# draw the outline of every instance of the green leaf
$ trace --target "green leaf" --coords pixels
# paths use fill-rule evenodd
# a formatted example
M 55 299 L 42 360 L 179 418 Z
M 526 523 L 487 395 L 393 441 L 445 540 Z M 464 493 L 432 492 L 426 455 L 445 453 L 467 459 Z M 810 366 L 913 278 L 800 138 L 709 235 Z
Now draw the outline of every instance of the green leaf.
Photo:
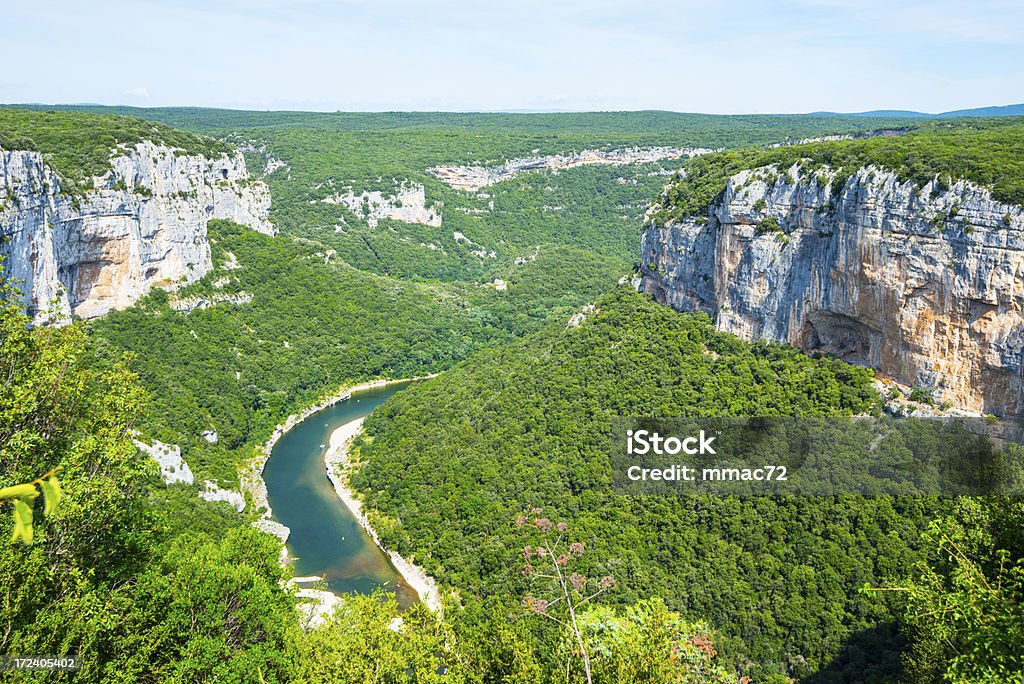
M 33 498 L 39 494 L 34 485 L 30 484 L 24 484 L 0 488 L 0 500 L 15 498 L 21 499 L 28 498 Z
M 49 479 L 41 482 L 42 489 L 45 497 L 44 515 L 48 516 L 55 512 L 63 496 L 59 483 L 56 477 L 51 475 Z
M 17 541 L 20 537 L 26 545 L 31 544 L 33 535 L 32 522 L 33 514 L 32 507 L 22 499 L 17 499 L 14 503 L 15 528 L 12 537 L 12 541 Z

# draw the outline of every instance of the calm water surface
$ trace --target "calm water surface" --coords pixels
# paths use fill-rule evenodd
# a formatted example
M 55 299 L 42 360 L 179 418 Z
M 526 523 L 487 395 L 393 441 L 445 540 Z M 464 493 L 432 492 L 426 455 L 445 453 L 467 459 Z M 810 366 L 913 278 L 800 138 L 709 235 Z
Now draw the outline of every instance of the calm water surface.
M 377 547 L 336 494 L 327 476 L 323 459 L 333 431 L 344 424 L 367 415 L 397 391 L 404 389 L 409 382 L 355 393 L 351 398 L 320 411 L 294 427 L 277 442 L 265 467 L 264 475 L 274 519 L 291 528 L 291 535 L 287 544 L 289 555 L 294 558 L 296 576 L 320 576 L 325 578 L 329 589 L 337 593 L 351 592 L 367 594 L 383 587 L 396 594 L 400 606 L 406 608 L 418 600 L 417 593 L 406 584 L 385 553 Z

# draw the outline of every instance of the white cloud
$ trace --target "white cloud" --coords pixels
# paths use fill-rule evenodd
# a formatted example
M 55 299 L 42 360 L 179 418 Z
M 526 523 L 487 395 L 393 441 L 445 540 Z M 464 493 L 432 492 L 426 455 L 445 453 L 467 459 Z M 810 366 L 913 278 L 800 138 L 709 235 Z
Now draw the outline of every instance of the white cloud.
M 131 96 L 148 98 L 150 95 L 149 91 L 143 87 L 134 87 L 127 90 L 126 93 Z

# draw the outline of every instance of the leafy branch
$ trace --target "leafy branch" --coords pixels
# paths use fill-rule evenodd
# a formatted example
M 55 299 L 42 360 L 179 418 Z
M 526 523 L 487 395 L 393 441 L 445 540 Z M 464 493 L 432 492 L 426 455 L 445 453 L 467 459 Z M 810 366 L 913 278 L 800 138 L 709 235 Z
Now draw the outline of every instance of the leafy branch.
M 59 482 L 55 475 L 60 465 L 29 483 L 0 488 L 0 501 L 11 500 L 13 505 L 14 529 L 11 542 L 15 542 L 20 538 L 25 545 L 31 544 L 33 537 L 33 501 L 42 493 L 44 497 L 44 516 L 50 516 L 55 512 L 63 496 Z

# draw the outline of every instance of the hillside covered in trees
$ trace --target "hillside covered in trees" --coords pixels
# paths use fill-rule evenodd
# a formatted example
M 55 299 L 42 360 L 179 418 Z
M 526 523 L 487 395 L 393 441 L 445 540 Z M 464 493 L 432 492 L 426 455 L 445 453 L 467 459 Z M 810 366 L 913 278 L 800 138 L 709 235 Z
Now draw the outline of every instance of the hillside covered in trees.
M 582 677 L 585 651 L 594 681 L 885 681 L 895 678 L 1000 681 L 1021 668 L 1024 633 L 1020 500 L 884 496 L 628 497 L 612 489 L 606 444 L 617 416 L 847 416 L 878 412 L 871 371 L 777 345 L 748 343 L 716 331 L 707 316 L 674 312 L 617 283 L 636 263 L 642 214 L 673 172 L 685 167 L 671 205 L 695 212 L 737 166 L 789 160 L 792 148 L 750 148 L 692 159 L 532 172 L 490 186 L 483 197 L 447 186 L 426 169 L 437 164 L 490 164 L 521 156 L 643 145 L 739 147 L 908 122 L 836 117 L 718 117 L 661 113 L 550 115 L 322 114 L 175 109 L 133 111 L 192 132 L 84 106 L 75 113 L 32 115 L 0 109 L 0 144 L 36 149 L 81 193 L 118 145 L 154 138 L 173 146 L 214 154 L 238 144 L 272 189 L 277 238 L 222 221 L 209 224 L 214 271 L 177 293 L 155 290 L 129 309 L 60 329 L 30 328 L 10 289 L 3 292 L 0 362 L 9 379 L 0 395 L 0 488 L 31 481 L 58 466 L 66 502 L 52 515 L 36 500 L 35 542 L 0 556 L 0 652 L 78 652 L 91 657 L 79 681 L 360 681 L 539 682 Z M 251 515 L 201 500 L 185 485 L 164 486 L 131 438 L 176 443 L 199 477 L 235 487 L 238 466 L 253 456 L 281 420 L 352 381 L 442 372 L 442 376 L 402 392 L 371 417 L 358 452 L 364 466 L 353 476 L 384 542 L 438 577 L 449 600 L 443 620 L 419 607 L 402 615 L 405 630 L 390 630 L 398 608 L 384 597 L 348 599 L 337 618 L 321 631 L 301 632 L 277 541 L 249 527 Z M 964 175 L 1014 197 L 1019 125 L 979 120 L 968 124 L 931 123 L 900 138 L 819 144 L 815 164 L 887 163 L 912 180 L 931 172 Z M 347 191 L 390 191 L 405 181 L 423 185 L 427 204 L 443 212 L 441 227 L 384 218 L 372 227 L 366 214 L 327 199 Z M 546 618 L 552 584 L 539 574 L 538 544 L 566 544 L 567 596 L 600 591 L 573 628 Z M 0 503 L 0 535 L 15 530 L 7 503 Z M 73 675 L 41 675 L 38 681 L 75 681 Z
M 595 309 L 578 328 L 560 322 L 501 349 L 482 353 L 438 378 L 396 396 L 371 416 L 361 454 L 364 464 L 354 481 L 377 512 L 374 520 L 386 543 L 415 558 L 467 599 L 495 602 L 526 591 L 530 582 L 518 573 L 521 543 L 509 522 L 521 506 L 540 507 L 582 532 L 588 551 L 588 573 L 611 573 L 621 584 L 611 600 L 629 603 L 651 592 L 685 615 L 705 617 L 722 635 L 719 645 L 731 664 L 760 682 L 791 676 L 816 681 L 887 681 L 899 675 L 909 640 L 899 626 L 902 592 L 863 592 L 861 588 L 900 585 L 928 555 L 922 536 L 931 519 L 951 511 L 952 501 L 920 496 L 625 496 L 614 491 L 606 437 L 621 416 L 839 416 L 870 411 L 878 398 L 870 387 L 871 371 L 827 359 L 811 359 L 788 347 L 763 343 L 750 344 L 716 331 L 705 314 L 679 314 L 623 287 L 597 300 Z M 1008 651 L 1021 657 L 1019 621 Z M 931 459 L 954 446 L 936 442 Z

